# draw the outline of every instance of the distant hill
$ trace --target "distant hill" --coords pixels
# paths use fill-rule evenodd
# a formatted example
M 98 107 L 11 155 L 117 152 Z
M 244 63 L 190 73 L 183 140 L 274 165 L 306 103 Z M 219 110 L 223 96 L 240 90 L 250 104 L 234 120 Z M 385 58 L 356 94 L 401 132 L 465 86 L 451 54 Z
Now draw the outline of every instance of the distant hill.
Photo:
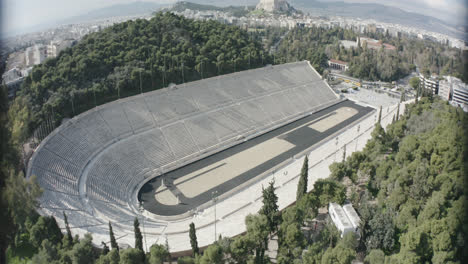
M 89 21 L 92 20 L 103 19 L 113 17 L 128 16 L 132 16 L 150 14 L 156 11 L 162 7 L 166 6 L 165 4 L 161 4 L 152 2 L 141 2 L 136 2 L 125 4 L 118 4 L 94 10 L 84 14 L 69 18 L 60 22 L 60 24 L 69 24 Z
M 401 9 L 380 4 L 366 3 L 325 2 L 321 2 L 314 0 L 290 0 L 291 4 L 297 8 L 310 13 L 313 15 L 329 15 L 355 17 L 366 19 L 374 19 L 382 22 L 393 23 L 415 27 L 435 32 L 446 34 L 460 38 L 466 38 L 466 33 L 456 27 L 436 18 L 416 13 L 408 12 Z
M 463 27 L 456 27 L 439 19 L 417 13 L 408 12 L 401 9 L 380 4 L 366 3 L 348 3 L 340 1 L 332 2 L 322 2 L 315 0 L 287 0 L 291 5 L 298 10 L 315 15 L 321 15 L 332 16 L 330 15 L 352 17 L 366 19 L 374 19 L 382 22 L 393 23 L 420 28 L 435 32 L 441 33 L 456 37 L 463 39 L 468 39 L 468 35 Z M 232 5 L 233 0 L 192 0 L 192 2 L 220 6 Z M 250 5 L 256 5 L 260 0 L 242 0 L 234 3 L 241 6 Z

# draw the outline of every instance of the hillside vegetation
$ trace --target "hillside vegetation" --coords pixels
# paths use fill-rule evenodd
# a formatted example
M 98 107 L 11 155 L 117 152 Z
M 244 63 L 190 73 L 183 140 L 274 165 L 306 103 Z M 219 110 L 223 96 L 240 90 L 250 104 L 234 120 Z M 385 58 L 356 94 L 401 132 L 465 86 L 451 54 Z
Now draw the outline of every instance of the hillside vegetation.
M 380 263 L 376 259 L 378 255 L 391 263 L 459 263 L 468 257 L 466 248 L 468 228 L 466 224 L 466 181 L 468 161 L 468 140 L 466 132 L 468 128 L 468 116 L 459 108 L 455 108 L 440 100 L 432 101 L 425 97 L 420 103 L 409 105 L 404 116 L 384 130 L 378 124 L 371 138 L 362 152 L 353 153 L 345 162 L 333 164 L 331 177 L 337 180 L 348 178 L 353 182 L 358 182 L 365 178 L 365 191 L 360 193 L 356 187 L 349 198 L 357 208 L 362 220 L 362 232 L 358 251 L 367 251 L 369 263 Z
M 374 49 L 368 48 L 366 44 L 361 47 L 346 49 L 340 44 L 340 40 L 350 40 L 355 41 L 360 35 L 351 30 L 339 28 L 328 29 L 315 27 L 310 28 L 295 28 L 289 32 L 280 45 L 275 59 L 276 63 L 305 59 L 310 60 L 314 67 L 321 73 L 327 66 L 327 59 L 336 59 L 348 62 L 349 69 L 347 73 L 351 76 L 359 79 L 375 81 L 379 80 L 388 82 L 395 81 L 406 76 L 418 67 L 421 72 L 428 76 L 432 74 L 456 76 L 467 83 L 468 79 L 467 63 L 468 59 L 468 52 L 446 46 L 435 42 L 403 37 L 399 38 L 390 37 L 388 33 L 384 34 L 367 32 L 364 35 L 395 46 L 395 50 Z
M 261 66 L 269 61 L 269 56 L 263 52 L 260 42 L 256 40 L 245 31 L 237 27 L 225 25 L 212 21 L 195 21 L 168 13 L 158 13 L 149 21 L 140 19 L 117 24 L 100 32 L 90 34 L 83 38 L 75 47 L 65 50 L 56 58 L 48 59 L 43 64 L 36 66 L 26 80 L 12 107 L 16 116 L 11 116 L 14 123 L 13 136 L 19 141 L 29 134 L 30 130 L 45 118 L 53 115 L 55 120 L 59 121 L 64 117 L 70 117 L 100 104 L 120 98 L 164 87 L 171 83 L 181 83 Z

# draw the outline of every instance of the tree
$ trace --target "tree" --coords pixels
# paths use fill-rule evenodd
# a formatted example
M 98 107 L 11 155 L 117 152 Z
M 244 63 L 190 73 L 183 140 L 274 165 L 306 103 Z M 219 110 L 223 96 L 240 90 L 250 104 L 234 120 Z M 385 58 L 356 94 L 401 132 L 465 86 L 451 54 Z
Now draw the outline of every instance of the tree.
M 157 244 L 153 244 L 150 249 L 150 253 L 149 264 L 162 264 L 169 259 L 170 255 L 170 254 L 166 246 L 161 245 Z
M 369 227 L 370 229 L 367 234 L 366 246 L 369 251 L 372 249 L 381 249 L 385 252 L 391 252 L 395 245 L 395 228 L 393 222 L 393 216 L 389 209 L 385 212 L 376 212 L 373 217 L 369 222 Z
M 342 162 L 345 162 L 346 158 L 346 143 L 343 147 L 343 155 Z
M 204 251 L 203 256 L 200 260 L 200 264 L 223 264 L 224 262 L 223 258 L 224 258 L 223 252 L 221 247 L 217 244 L 216 243 L 211 245 Z
M 381 123 L 382 111 L 382 106 L 380 106 L 380 108 L 378 118 L 378 123 L 380 124 Z
M 111 223 L 109 220 L 109 228 L 110 242 L 112 249 L 117 249 L 115 250 L 119 251 L 119 247 L 116 241 L 115 235 L 114 235 Z
M 308 156 L 306 155 L 304 159 L 303 165 L 302 167 L 300 176 L 297 189 L 296 197 L 296 201 L 298 201 L 307 193 L 308 179 L 308 168 L 309 170 L 308 163 Z
M 134 221 L 134 225 L 135 243 L 135 248 L 140 250 L 143 252 L 144 252 L 143 247 L 143 239 L 139 226 L 139 222 L 137 217 L 135 217 Z
M 351 264 L 352 260 L 354 260 L 356 256 L 356 252 L 353 250 L 339 245 L 334 248 L 328 248 L 325 252 L 322 257 L 321 263 L 326 264 Z
M 117 249 L 113 249 L 110 251 L 105 255 L 101 255 L 97 261 L 96 260 L 96 264 L 119 264 L 120 260 L 120 257 L 119 252 Z
M 344 162 L 334 162 L 329 166 L 330 172 L 330 178 L 335 180 L 340 181 L 347 175 L 347 168 Z
M 255 253 L 255 263 L 264 263 L 265 255 L 265 251 L 267 248 L 268 242 L 268 238 L 270 227 L 268 219 L 264 214 L 253 215 L 249 214 L 245 219 L 247 230 L 247 235 L 254 245 Z
M 384 264 L 385 262 L 385 255 L 383 251 L 379 249 L 374 249 L 369 252 L 369 254 L 365 257 L 364 262 L 366 264 Z
M 38 207 L 38 199 L 42 193 L 42 191 L 36 180 L 36 176 L 34 174 L 30 179 L 26 179 L 22 173 L 15 173 L 12 169 L 9 176 L 6 180 L 5 185 L 6 185 L 2 194 L 3 198 L 8 205 L 8 211 L 15 225 L 21 228 L 25 228 L 26 219 L 35 215 Z M 41 240 L 40 243 L 36 246 L 40 246 Z
M 277 195 L 275 193 L 274 180 L 272 180 L 267 188 L 262 188 L 263 196 L 263 205 L 260 211 L 261 214 L 265 215 L 268 223 L 268 230 L 270 234 L 276 230 L 279 223 L 279 212 L 277 203 L 278 199 Z
M 31 227 L 30 232 L 30 240 L 32 244 L 38 249 L 41 245 L 43 240 L 48 239 L 53 245 L 57 245 L 61 243 L 62 237 L 63 236 L 59 227 L 54 217 L 52 216 L 40 216 L 37 222 Z
M 418 90 L 420 84 L 420 80 L 419 77 L 412 77 L 409 81 L 409 83 L 412 88 L 416 90 Z
M 340 241 L 339 244 L 346 248 L 352 249 L 354 250 L 357 248 L 358 244 L 358 239 L 357 235 L 353 232 L 347 232 Z
M 192 250 L 192 255 L 194 256 L 200 253 L 199 252 L 199 251 L 197 239 L 195 226 L 193 222 L 190 225 L 189 235 L 190 239 L 190 242 Z
M 105 255 L 104 256 L 108 254 L 109 252 L 109 248 L 106 243 L 105 244 L 102 240 L 101 245 L 103 246 L 102 250 L 101 255 Z
M 247 263 L 247 261 L 250 257 L 252 254 L 255 245 L 254 243 L 248 235 L 244 235 L 246 236 L 239 236 L 234 239 L 230 246 L 231 256 L 236 263 Z
M 78 243 L 74 245 L 72 250 L 71 251 L 71 255 L 73 264 L 86 264 L 93 263 L 95 260 L 95 256 L 94 249 L 92 243 L 92 238 L 90 234 L 89 233 L 84 235 L 86 236 Z
M 400 120 L 399 119 L 400 113 L 400 103 L 398 103 L 396 117 L 396 121 Z
M 142 264 L 145 262 L 141 259 L 143 259 L 144 252 L 138 249 L 134 248 L 127 248 L 129 249 L 121 250 L 120 253 L 120 259 L 119 264 Z
M 32 263 L 43 264 L 47 264 L 58 259 L 58 253 L 56 248 L 49 240 L 45 239 L 42 243 L 41 247 L 38 253 L 33 256 L 31 260 L 32 260 Z
M 67 235 L 66 233 L 66 238 L 69 244 L 72 245 L 73 241 L 73 237 L 71 231 L 68 221 L 67 217 L 64 211 L 63 212 L 64 219 Z

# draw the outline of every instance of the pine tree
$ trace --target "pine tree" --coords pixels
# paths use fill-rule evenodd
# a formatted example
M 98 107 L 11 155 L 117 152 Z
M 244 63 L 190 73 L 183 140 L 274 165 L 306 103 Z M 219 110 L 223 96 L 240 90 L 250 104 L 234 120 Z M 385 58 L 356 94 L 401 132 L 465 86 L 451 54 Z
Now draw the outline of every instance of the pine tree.
M 274 184 L 274 180 L 272 180 L 267 188 L 262 188 L 263 198 L 263 206 L 260 211 L 260 213 L 266 216 L 268 221 L 269 232 L 271 233 L 277 230 L 277 226 L 279 225 L 279 214 L 277 202 L 278 202 L 278 198 L 275 192 Z
M 303 165 L 301 171 L 300 178 L 298 184 L 296 196 L 296 201 L 298 201 L 305 195 L 307 191 L 308 179 L 308 156 L 306 155 L 304 159 Z
M 112 226 L 110 220 L 109 223 L 109 229 L 110 241 L 112 249 L 117 249 L 118 252 L 119 250 L 119 248 L 115 238 L 115 236 L 113 232 Z
M 66 236 L 67 241 L 68 239 L 69 245 L 72 245 L 73 241 L 73 237 L 70 229 L 67 217 L 65 213 L 66 212 L 63 212 L 64 220 L 67 233 Z
M 195 226 L 193 222 L 190 225 L 190 229 L 189 234 L 191 247 L 192 249 L 192 253 L 194 257 L 199 254 L 199 249 L 197 239 Z
M 135 217 L 134 224 L 135 242 L 135 248 L 140 250 L 143 251 L 143 239 L 139 226 L 139 222 L 137 217 Z

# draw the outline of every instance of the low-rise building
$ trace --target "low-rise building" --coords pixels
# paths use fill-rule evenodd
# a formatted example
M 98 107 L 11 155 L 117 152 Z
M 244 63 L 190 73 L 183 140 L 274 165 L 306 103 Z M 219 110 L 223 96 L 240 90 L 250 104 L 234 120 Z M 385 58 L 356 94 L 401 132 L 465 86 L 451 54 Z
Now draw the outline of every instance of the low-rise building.
M 447 101 L 449 101 L 451 100 L 452 92 L 452 82 L 453 84 L 452 78 L 455 78 L 451 76 L 445 76 L 444 79 L 439 82 L 439 87 L 438 96 Z
M 360 218 L 355 210 L 351 204 L 347 204 L 343 206 L 343 207 L 336 203 L 329 203 L 329 214 L 333 222 L 337 228 L 341 233 L 342 238 L 347 232 L 353 232 L 359 235 Z
M 462 107 L 465 112 L 468 112 L 468 84 L 464 83 L 460 80 L 456 78 L 453 79 L 457 79 L 452 82 L 452 102 L 454 105 Z
M 420 75 L 419 77 L 420 81 L 421 84 L 424 89 L 431 90 L 434 95 L 437 95 L 439 92 L 439 81 L 437 76 L 433 75 L 430 77 L 425 77 L 424 75 Z
M 374 49 L 381 49 L 383 46 L 384 50 L 396 50 L 396 47 L 387 43 L 384 43 L 381 41 L 370 38 L 363 37 L 359 37 L 358 39 L 358 43 L 359 41 L 362 48 L 365 42 L 367 46 L 367 48 Z
M 333 69 L 341 70 L 342 71 L 347 71 L 348 69 L 348 63 L 340 60 L 330 59 L 328 62 L 328 66 Z
M 16 93 L 19 89 L 23 81 L 25 76 L 23 72 L 19 69 L 15 67 L 15 68 L 12 69 L 6 72 L 2 75 L 2 84 L 6 86 L 8 90 L 8 98 L 12 98 L 15 97 Z

